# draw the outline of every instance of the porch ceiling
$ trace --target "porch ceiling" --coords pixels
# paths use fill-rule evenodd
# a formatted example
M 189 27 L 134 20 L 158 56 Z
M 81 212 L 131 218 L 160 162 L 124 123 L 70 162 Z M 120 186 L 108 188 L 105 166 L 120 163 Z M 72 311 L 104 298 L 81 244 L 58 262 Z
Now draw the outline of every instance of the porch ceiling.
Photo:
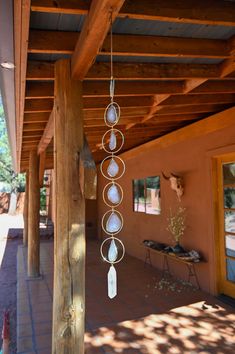
M 124 131 L 126 136 L 125 151 L 233 106 L 235 102 L 235 3 L 230 1 L 216 0 L 181 1 L 167 0 L 126 0 L 120 10 L 113 25 L 114 37 L 114 74 L 116 81 L 116 91 L 117 101 L 121 107 L 120 129 Z M 84 29 L 86 17 L 90 8 L 90 1 L 77 1 L 69 0 L 65 1 L 39 0 L 28 1 L 21 9 L 21 17 L 15 18 L 15 38 L 16 68 L 22 72 L 16 71 L 16 110 L 18 119 L 17 128 L 18 135 L 17 146 L 21 171 L 27 169 L 30 149 L 37 149 L 39 145 L 48 146 L 48 134 L 54 94 L 54 62 L 59 59 L 72 56 L 73 71 L 77 71 L 77 47 L 84 38 Z M 104 40 L 84 79 L 84 116 L 85 132 L 96 163 L 104 157 L 100 145 L 102 134 L 105 130 L 103 119 L 104 108 L 108 103 L 110 68 L 109 60 L 110 50 L 109 34 Z M 47 150 L 46 167 L 53 167 L 53 146 L 51 142 Z M 104 0 L 105 3 L 116 2 Z

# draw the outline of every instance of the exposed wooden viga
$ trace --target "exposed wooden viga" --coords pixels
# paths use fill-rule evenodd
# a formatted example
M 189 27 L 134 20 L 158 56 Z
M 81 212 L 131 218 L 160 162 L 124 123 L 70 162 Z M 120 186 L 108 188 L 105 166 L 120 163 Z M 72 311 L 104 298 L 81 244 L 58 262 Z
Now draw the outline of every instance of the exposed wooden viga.
M 58 1 L 48 0 L 31 0 L 31 13 L 38 12 L 38 19 L 42 16 L 46 19 L 45 13 L 52 13 L 72 15 L 84 15 L 85 20 L 79 32 L 75 32 L 72 26 L 65 31 L 54 28 L 49 29 L 41 23 L 40 29 L 33 25 L 30 29 L 27 49 L 30 54 L 27 63 L 24 120 L 22 129 L 23 133 L 21 152 L 21 165 L 24 170 L 28 168 L 28 151 L 40 143 L 39 150 L 47 145 L 46 136 L 49 130 L 45 124 L 48 120 L 52 107 L 54 96 L 54 62 L 38 61 L 38 54 L 56 54 L 56 57 L 71 55 L 72 71 L 74 77 L 85 80 L 83 90 L 85 115 L 84 119 L 86 136 L 96 162 L 100 161 L 99 141 L 101 132 L 97 131 L 95 138 L 93 128 L 101 124 L 101 114 L 97 110 L 105 108 L 109 95 L 107 82 L 110 74 L 110 63 L 95 61 L 97 55 L 110 56 L 110 37 L 108 33 L 111 8 L 113 12 L 113 19 L 118 18 L 118 26 L 125 32 L 125 19 L 145 20 L 148 26 L 148 21 L 166 21 L 201 25 L 202 35 L 197 38 L 198 32 L 193 33 L 191 38 L 184 34 L 180 38 L 174 29 L 166 36 L 150 34 L 127 33 L 114 32 L 113 53 L 123 58 L 114 64 L 114 76 L 116 80 L 115 94 L 119 97 L 123 115 L 122 123 L 131 133 L 131 144 L 125 146 L 126 150 L 146 142 L 145 137 L 137 134 L 139 127 L 144 131 L 148 128 L 152 130 L 152 139 L 191 123 L 188 114 L 192 111 L 198 116 L 194 118 L 198 120 L 225 108 L 229 108 L 234 101 L 235 85 L 235 64 L 234 60 L 235 44 L 235 37 L 227 38 L 221 35 L 219 26 L 235 26 L 235 3 L 231 1 L 213 0 L 190 0 L 186 1 L 162 0 L 155 2 L 151 0 L 92 0 L 62 0 Z M 177 60 L 182 57 L 222 59 L 221 63 L 208 64 L 172 62 L 174 57 Z M 149 63 L 150 57 L 171 57 L 170 63 Z M 169 107 L 181 104 L 197 104 L 198 108 Z M 142 57 L 142 62 L 130 63 L 131 58 Z M 127 106 L 133 109 L 134 114 L 125 114 Z M 210 35 L 206 37 L 206 25 L 214 25 L 208 28 Z M 176 114 L 182 118 L 176 125 Z M 167 124 L 163 129 L 162 125 L 163 119 Z M 21 34 L 25 39 L 27 31 Z M 21 46 L 23 54 L 26 47 Z M 40 145 L 45 141 L 45 146 Z M 161 116 L 167 114 L 167 118 Z
M 69 60 L 59 60 L 55 66 L 55 112 L 54 117 L 55 167 L 55 223 L 54 262 L 54 284 L 52 354 L 73 353 L 84 354 L 84 326 L 85 304 L 85 200 L 79 180 L 79 166 L 80 154 L 83 147 L 83 123 L 82 100 L 82 82 L 71 80 L 71 66 Z

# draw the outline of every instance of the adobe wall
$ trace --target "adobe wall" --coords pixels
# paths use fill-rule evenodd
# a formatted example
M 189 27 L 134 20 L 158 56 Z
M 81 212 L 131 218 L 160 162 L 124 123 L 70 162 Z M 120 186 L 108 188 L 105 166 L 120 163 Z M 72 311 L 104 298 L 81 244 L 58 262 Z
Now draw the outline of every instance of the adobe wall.
M 214 116 L 219 124 L 233 115 L 234 119 L 230 126 L 224 127 L 217 131 L 208 133 L 197 137 L 189 138 L 194 125 L 194 137 L 197 130 L 197 123 L 185 128 L 181 136 L 179 134 L 179 142 L 170 142 L 172 134 L 168 135 L 161 145 L 148 144 L 134 153 L 123 154 L 126 166 L 126 174 L 120 181 L 124 191 L 124 201 L 119 208 L 124 217 L 124 227 L 121 233 L 119 234 L 125 245 L 127 253 L 143 260 L 146 253 L 140 243 L 145 239 L 150 239 L 174 245 L 169 233 L 166 229 L 169 208 L 175 208 L 178 204 L 175 192 L 170 189 L 169 182 L 161 178 L 161 204 L 162 208 L 161 215 L 150 215 L 133 211 L 132 180 L 161 174 L 161 170 L 167 173 L 172 172 L 182 175 L 184 179 L 185 193 L 182 199 L 181 205 L 186 208 L 187 216 L 187 228 L 181 242 L 186 249 L 195 249 L 202 254 L 207 262 L 196 265 L 197 272 L 202 289 L 212 293 L 216 293 L 216 278 L 213 206 L 212 177 L 212 156 L 228 152 L 235 151 L 235 114 L 235 108 Z M 102 200 L 102 189 L 105 183 L 104 179 L 99 173 L 98 198 L 99 222 L 106 209 Z M 185 266 L 176 262 L 171 262 L 170 266 L 176 276 L 186 280 L 187 271 Z M 152 260 L 156 267 L 161 268 L 162 258 L 153 254 Z M 201 124 L 199 131 L 204 131 Z M 212 119 L 209 124 L 213 124 Z

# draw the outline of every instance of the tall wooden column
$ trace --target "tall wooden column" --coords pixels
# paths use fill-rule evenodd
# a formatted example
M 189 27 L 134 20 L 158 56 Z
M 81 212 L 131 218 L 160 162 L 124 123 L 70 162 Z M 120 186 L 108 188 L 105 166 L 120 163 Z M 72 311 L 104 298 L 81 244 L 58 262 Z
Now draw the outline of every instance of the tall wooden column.
M 54 125 L 55 129 L 54 133 L 55 153 L 54 163 L 55 175 L 55 197 L 56 201 L 55 212 L 54 269 L 53 325 L 52 354 L 84 354 L 84 348 L 85 280 L 85 203 L 79 180 L 79 161 L 80 155 L 83 145 L 83 124 L 82 101 L 82 83 L 71 79 L 70 60 L 59 60 L 55 66 L 55 120 Z
M 24 246 L 27 246 L 28 242 L 28 214 L 29 196 L 29 172 L 27 169 L 26 173 L 25 189 L 24 206 L 23 214 L 24 220 L 24 225 L 23 238 L 23 242 Z
M 40 274 L 39 263 L 40 238 L 39 240 L 39 223 L 40 201 L 40 197 L 39 174 L 39 158 L 36 151 L 30 151 L 29 168 L 29 197 L 28 220 L 28 277 L 38 277 Z

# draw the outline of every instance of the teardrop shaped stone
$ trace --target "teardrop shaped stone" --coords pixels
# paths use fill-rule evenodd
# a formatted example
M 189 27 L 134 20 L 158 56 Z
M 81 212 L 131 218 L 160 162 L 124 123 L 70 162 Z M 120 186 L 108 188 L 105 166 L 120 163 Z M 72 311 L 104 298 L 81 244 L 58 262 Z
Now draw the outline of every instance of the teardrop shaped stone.
M 107 195 L 109 201 L 114 204 L 118 204 L 119 203 L 121 199 L 118 188 L 117 187 L 114 183 L 108 190 Z
M 115 240 L 113 239 L 110 244 L 108 252 L 108 259 L 110 262 L 114 262 L 116 261 L 118 256 L 118 252 L 115 242 Z
M 108 164 L 107 172 L 110 177 L 115 177 L 117 175 L 119 171 L 119 167 L 115 160 L 112 158 L 110 161 L 109 166 Z
M 110 124 L 112 124 L 116 123 L 117 119 L 117 114 L 116 109 L 114 105 L 110 105 L 108 109 L 106 114 L 107 120 Z
M 122 223 L 119 216 L 114 212 L 112 212 L 109 217 L 106 224 L 106 230 L 110 233 L 115 233 L 119 231 L 122 225 Z
M 109 148 L 111 151 L 115 150 L 117 145 L 117 140 L 115 132 L 112 130 L 110 135 Z

